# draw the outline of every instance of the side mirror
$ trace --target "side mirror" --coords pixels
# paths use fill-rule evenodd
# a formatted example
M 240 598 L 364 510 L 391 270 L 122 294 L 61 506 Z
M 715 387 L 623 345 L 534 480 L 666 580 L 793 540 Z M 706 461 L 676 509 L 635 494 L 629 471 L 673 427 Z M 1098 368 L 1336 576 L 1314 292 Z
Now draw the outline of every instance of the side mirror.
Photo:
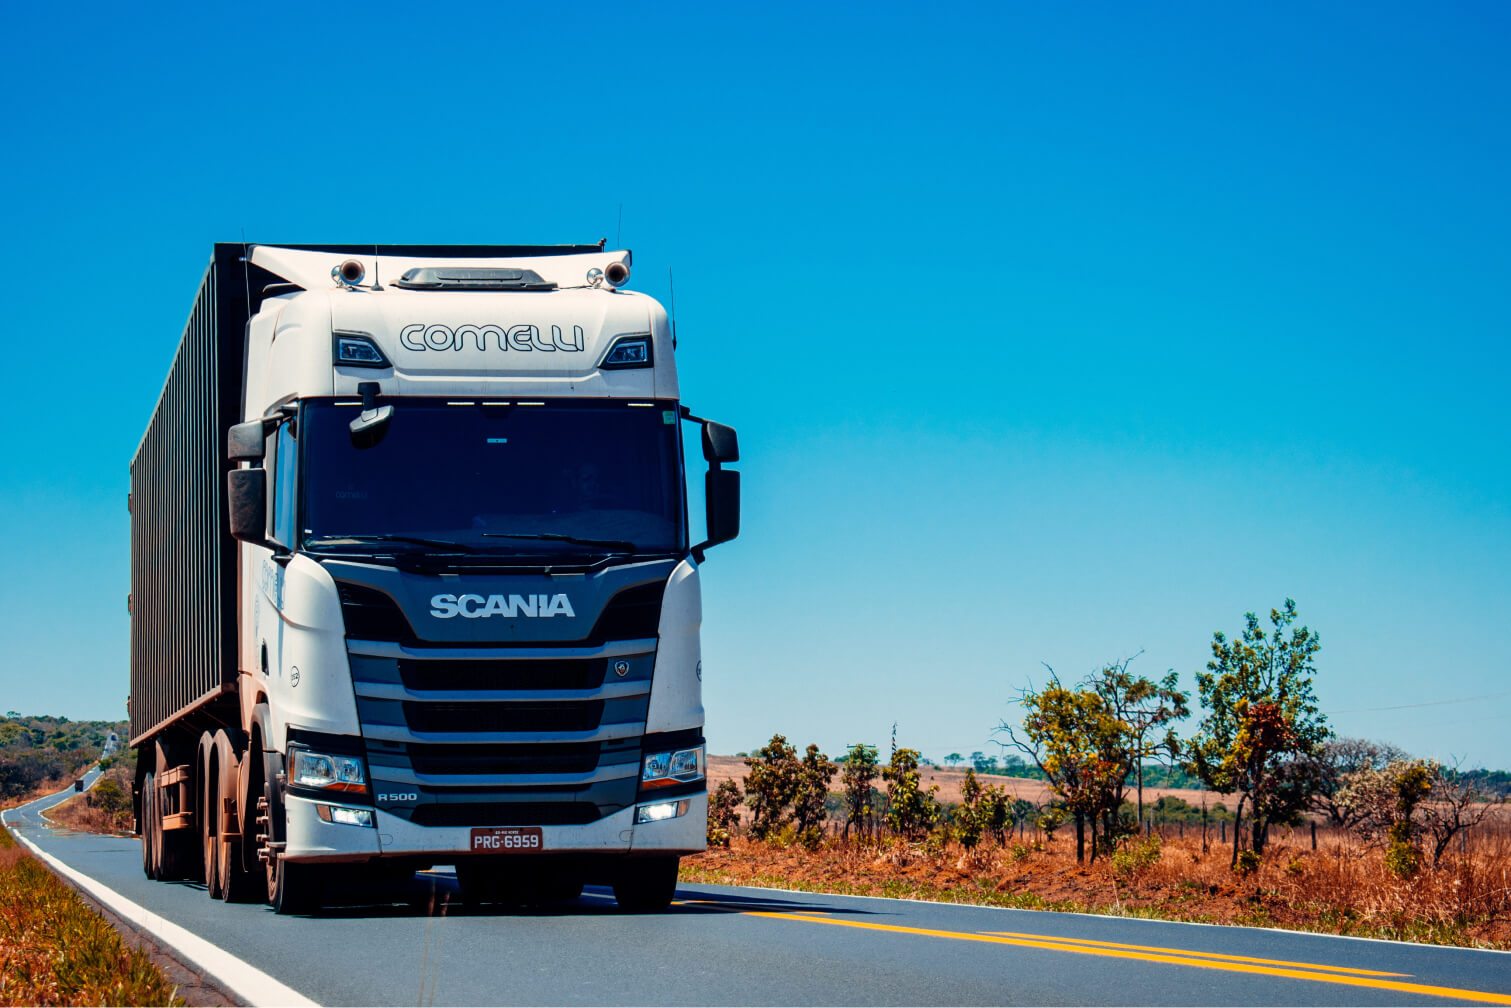
M 702 444 L 705 460 L 717 463 L 735 462 L 739 460 L 737 433 L 734 428 L 711 421 L 705 421 L 702 425 Z
M 369 448 L 381 441 L 394 413 L 394 405 L 377 406 L 376 399 L 381 386 L 379 382 L 360 382 L 357 388 L 362 397 L 362 412 L 349 423 L 349 428 L 352 444 L 359 449 Z
M 265 446 L 266 428 L 262 419 L 232 425 L 229 429 L 227 439 L 227 459 L 232 462 L 260 462 L 265 456 Z
M 693 549 L 693 555 L 700 564 L 703 560 L 703 552 L 709 547 L 733 540 L 738 536 L 740 527 L 740 472 L 732 470 L 715 469 L 705 473 L 705 493 L 706 519 L 708 539 Z
M 266 545 L 267 498 L 266 470 L 259 468 L 230 470 L 227 474 L 227 493 L 230 533 L 236 540 L 257 545 Z

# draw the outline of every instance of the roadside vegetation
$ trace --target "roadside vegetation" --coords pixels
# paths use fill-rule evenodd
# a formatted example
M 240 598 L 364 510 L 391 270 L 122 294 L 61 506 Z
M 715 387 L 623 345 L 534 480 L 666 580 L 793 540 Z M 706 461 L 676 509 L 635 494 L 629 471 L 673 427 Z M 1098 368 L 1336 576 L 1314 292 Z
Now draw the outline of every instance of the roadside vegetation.
M 124 738 L 127 729 L 126 722 L 85 721 L 78 722 L 55 716 L 27 716 L 9 710 L 0 721 L 0 801 L 24 797 L 51 783 L 63 780 L 100 758 L 111 731 Z
M 1373 741 L 1335 738 L 1317 707 L 1313 687 L 1320 641 L 1288 598 L 1264 623 L 1250 612 L 1239 635 L 1213 634 L 1211 662 L 1196 676 L 1202 719 L 1188 739 L 1175 730 L 1192 712 L 1172 673 L 1155 681 L 1134 673 L 1130 657 L 1070 685 L 1049 669 L 1048 683 L 1019 691 L 1022 720 L 996 728 L 1008 758 L 999 763 L 973 752 L 955 801 L 939 801 L 919 752 L 897 745 L 895 724 L 886 762 L 874 745 L 855 744 L 833 762 L 811 744 L 802 758 L 781 734 L 745 760 L 745 778 L 721 780 L 711 794 L 708 853 L 684 860 L 683 880 L 1316 930 L 1332 933 L 1511 949 L 1511 823 L 1502 772 L 1463 772 Z M 979 771 L 1032 768 L 1040 801 L 976 779 Z M 1188 798 L 1144 792 L 1178 783 L 1200 785 L 1200 807 Z M 968 761 L 954 752 L 943 761 L 951 767 Z
M 67 800 L 45 813 L 53 822 L 79 831 L 106 834 L 129 834 L 133 831 L 132 786 L 132 763 L 106 759 L 99 762 L 103 773 L 90 789 Z
M 0 832 L 0 1005 L 184 1005 L 145 952 L 125 947 L 118 933 L 43 865 L 18 845 L 5 829 Z

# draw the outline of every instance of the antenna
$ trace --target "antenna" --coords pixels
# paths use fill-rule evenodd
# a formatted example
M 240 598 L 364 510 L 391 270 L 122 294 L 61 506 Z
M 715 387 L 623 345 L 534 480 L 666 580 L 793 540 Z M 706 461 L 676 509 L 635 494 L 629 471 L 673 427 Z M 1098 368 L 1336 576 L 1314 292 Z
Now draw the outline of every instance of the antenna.
M 674 280 L 672 268 L 669 266 L 668 270 L 669 288 L 669 298 L 671 313 L 671 330 L 674 351 L 678 347 L 676 321 Z
M 241 229 L 241 235 L 243 247 L 243 256 L 242 256 L 244 279 L 244 294 L 246 301 L 248 319 L 252 314 L 252 309 L 250 295 L 249 272 L 249 266 L 248 262 L 249 250 L 245 238 L 245 230 L 243 226 Z

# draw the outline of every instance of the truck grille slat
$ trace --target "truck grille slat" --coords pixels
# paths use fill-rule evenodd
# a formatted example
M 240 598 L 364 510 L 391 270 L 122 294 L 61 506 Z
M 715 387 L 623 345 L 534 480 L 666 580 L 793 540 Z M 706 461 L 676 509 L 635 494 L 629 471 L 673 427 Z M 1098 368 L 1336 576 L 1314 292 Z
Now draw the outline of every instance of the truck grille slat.
M 338 579 L 355 693 L 372 778 L 378 789 L 418 793 L 418 803 L 389 803 L 386 810 L 423 826 L 581 825 L 609 816 L 633 804 L 637 792 L 664 583 L 621 589 L 604 609 L 587 640 L 554 644 L 475 643 L 448 645 L 418 640 L 393 597 L 378 589 Z
M 402 705 L 408 725 L 417 732 L 437 733 L 446 732 L 560 732 L 588 731 L 599 727 L 604 707 L 604 700 L 582 702 L 514 703 L 479 703 L 471 704 L 404 701 Z

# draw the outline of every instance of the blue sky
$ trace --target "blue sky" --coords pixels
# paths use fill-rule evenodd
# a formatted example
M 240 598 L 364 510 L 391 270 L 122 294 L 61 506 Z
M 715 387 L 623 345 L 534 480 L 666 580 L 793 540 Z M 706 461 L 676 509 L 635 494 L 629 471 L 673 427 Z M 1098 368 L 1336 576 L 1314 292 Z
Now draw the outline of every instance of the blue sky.
M 1511 151 L 1510 11 L 1498 4 L 1051 5 L 639 6 L 431 9 L 407 5 L 152 9 L 88 4 L 9 11 L 0 67 L 8 153 L 2 162 L 9 422 L 0 487 L 6 710 L 119 717 L 127 686 L 127 466 L 160 387 L 212 241 L 615 242 L 635 249 L 635 286 L 664 299 L 674 269 L 685 401 L 741 430 L 746 490 L 745 533 L 705 565 L 705 699 L 713 751 L 753 749 L 774 731 L 827 749 L 897 737 L 931 756 L 991 749 L 991 730 L 1048 662 L 1069 680 L 1142 649 L 1134 669 L 1191 675 L 1206 662 L 1211 634 L 1293 596 L 1322 641 L 1316 690 L 1336 729 L 1446 760 L 1510 767 L 1511 684 L 1503 642 L 1511 600 L 1511 473 L 1506 404 Z

